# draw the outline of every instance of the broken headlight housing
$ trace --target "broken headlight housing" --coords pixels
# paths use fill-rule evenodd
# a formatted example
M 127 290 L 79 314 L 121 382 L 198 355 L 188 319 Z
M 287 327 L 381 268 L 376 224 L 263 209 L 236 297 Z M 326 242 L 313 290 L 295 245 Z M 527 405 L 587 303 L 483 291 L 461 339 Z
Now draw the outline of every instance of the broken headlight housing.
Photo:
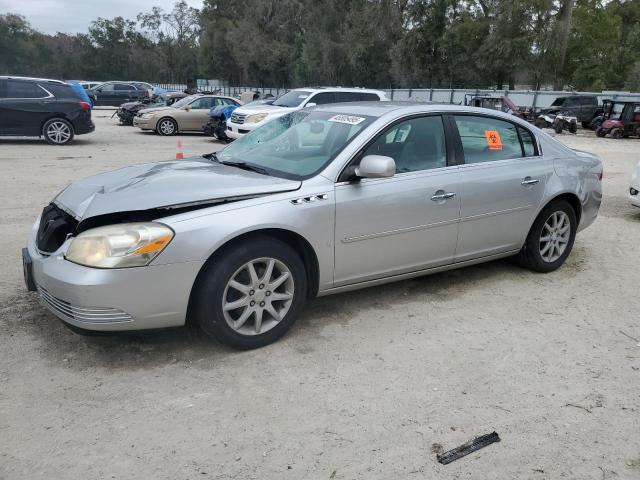
M 99 268 L 114 268 L 135 267 L 148 265 L 170 242 L 174 236 L 173 229 L 163 224 L 155 222 L 141 222 L 139 223 L 126 223 L 94 228 L 83 232 L 73 239 L 65 255 L 65 259 L 84 266 Z

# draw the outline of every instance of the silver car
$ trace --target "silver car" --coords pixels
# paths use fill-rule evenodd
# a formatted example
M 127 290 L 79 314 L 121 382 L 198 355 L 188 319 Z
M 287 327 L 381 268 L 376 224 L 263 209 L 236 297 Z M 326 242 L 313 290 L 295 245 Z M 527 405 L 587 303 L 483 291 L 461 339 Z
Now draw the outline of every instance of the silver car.
M 80 180 L 67 187 L 46 207 L 35 224 L 23 256 L 26 286 L 39 292 L 40 301 L 74 330 L 117 331 L 179 326 L 193 320 L 209 335 L 238 349 L 258 348 L 279 338 L 291 327 L 309 298 L 376 285 L 515 255 L 521 265 L 538 272 L 550 272 L 562 266 L 572 248 L 576 233 L 595 221 L 601 201 L 602 162 L 592 154 L 571 150 L 522 120 L 496 111 L 455 106 L 378 102 L 326 105 L 292 113 L 268 123 L 215 154 L 189 159 L 132 166 Z

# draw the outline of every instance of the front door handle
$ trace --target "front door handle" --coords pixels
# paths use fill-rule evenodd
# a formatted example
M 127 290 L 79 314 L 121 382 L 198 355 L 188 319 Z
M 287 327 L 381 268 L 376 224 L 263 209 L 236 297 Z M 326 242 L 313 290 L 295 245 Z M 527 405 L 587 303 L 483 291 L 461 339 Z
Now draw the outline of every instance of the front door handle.
M 432 197 L 431 195 L 431 200 L 436 202 L 453 198 L 456 196 L 456 193 L 450 192 L 439 191 L 437 192 Z
M 538 184 L 540 180 L 539 179 L 535 179 L 530 177 L 526 177 L 521 183 L 521 185 L 525 186 Z

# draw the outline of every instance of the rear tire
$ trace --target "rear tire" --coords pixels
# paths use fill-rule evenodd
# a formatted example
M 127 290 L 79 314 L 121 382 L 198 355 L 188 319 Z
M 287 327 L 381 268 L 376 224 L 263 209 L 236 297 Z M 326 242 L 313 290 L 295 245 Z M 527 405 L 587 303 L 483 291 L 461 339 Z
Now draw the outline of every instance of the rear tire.
M 165 117 L 160 119 L 157 123 L 156 128 L 157 133 L 164 136 L 170 136 L 176 134 L 178 130 L 178 126 L 175 120 L 169 117 Z
M 546 273 L 557 270 L 565 261 L 572 249 L 577 231 L 577 222 L 576 213 L 571 205 L 567 201 L 559 199 L 551 202 L 542 210 L 534 222 L 531 228 L 524 245 L 516 258 L 519 264 L 524 267 L 537 272 Z
M 287 244 L 271 237 L 261 235 L 225 247 L 208 262 L 199 275 L 195 285 L 190 311 L 195 321 L 206 334 L 233 348 L 244 350 L 262 347 L 274 342 L 288 331 L 302 311 L 307 297 L 307 278 L 304 264 L 297 252 Z
M 568 129 L 570 133 L 575 134 L 577 133 L 577 123 L 573 123 L 573 122 L 569 125 Z
M 619 129 L 614 129 L 611 133 L 611 137 L 615 139 L 621 139 L 624 137 L 623 132 Z
M 54 145 L 65 145 L 70 143 L 74 137 L 74 130 L 72 124 L 63 118 L 54 118 L 47 121 L 43 126 L 42 135 L 49 144 Z
M 561 134 L 563 130 L 562 122 L 558 121 L 554 123 L 554 129 L 557 134 Z

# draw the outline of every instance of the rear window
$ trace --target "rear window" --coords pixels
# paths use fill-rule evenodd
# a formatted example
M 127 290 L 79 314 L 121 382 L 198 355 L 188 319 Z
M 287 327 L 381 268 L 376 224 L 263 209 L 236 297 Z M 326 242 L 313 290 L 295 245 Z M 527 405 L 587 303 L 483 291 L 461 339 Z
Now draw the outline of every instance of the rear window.
M 50 91 L 56 98 L 67 98 L 74 99 L 79 98 L 79 95 L 72 89 L 74 88 L 69 85 L 56 84 L 50 83 L 52 84 L 46 84 L 42 86 Z
M 347 102 L 370 101 L 378 101 L 380 100 L 379 96 L 373 93 L 359 92 L 336 92 L 336 102 Z

